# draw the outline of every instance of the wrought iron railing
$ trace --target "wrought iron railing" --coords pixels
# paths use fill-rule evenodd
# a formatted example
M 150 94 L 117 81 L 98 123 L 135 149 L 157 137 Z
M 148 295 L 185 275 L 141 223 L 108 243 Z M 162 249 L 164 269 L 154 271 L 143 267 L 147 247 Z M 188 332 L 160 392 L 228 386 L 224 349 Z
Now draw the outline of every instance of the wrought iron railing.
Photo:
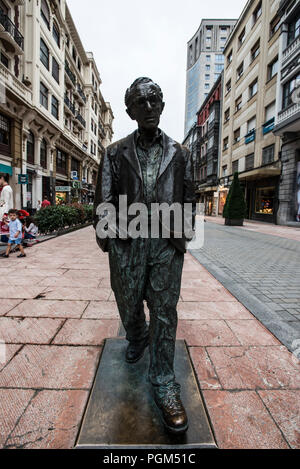
M 9 34 L 13 37 L 15 41 L 22 50 L 24 50 L 24 38 L 20 32 L 16 27 L 14 24 L 6 14 L 0 8 L 0 23 Z
M 76 79 L 75 75 L 71 70 L 68 63 L 66 61 L 65 63 L 65 70 L 70 79 L 75 86 L 76 82 Z
M 64 101 L 67 106 L 71 111 L 74 115 L 75 113 L 75 105 L 72 103 L 67 95 L 65 95 L 64 100 Z

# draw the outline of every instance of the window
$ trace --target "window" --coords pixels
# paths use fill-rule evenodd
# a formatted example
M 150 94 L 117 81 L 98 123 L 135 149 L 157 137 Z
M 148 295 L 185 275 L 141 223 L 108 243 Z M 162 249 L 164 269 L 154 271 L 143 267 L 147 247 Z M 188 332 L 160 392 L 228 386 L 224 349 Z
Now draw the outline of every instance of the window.
M 300 86 L 300 73 L 297 73 L 299 74 L 288 81 L 288 82 L 284 84 L 283 89 L 283 96 L 282 109 L 284 109 L 290 105 L 293 104 L 292 95 L 295 89 Z
M 270 26 L 270 38 L 276 33 L 279 28 L 280 24 L 280 20 L 279 16 L 275 16 L 275 18 L 271 21 Z
M 265 187 L 263 188 L 258 188 L 256 189 L 255 200 L 255 212 L 260 214 L 269 215 L 273 215 L 274 205 L 275 191 L 275 187 Z
M 7 14 L 8 16 L 9 11 L 8 8 L 5 3 L 1 0 L 0 1 L 0 8 L 6 16 Z
M 205 74 L 205 80 L 210 80 L 210 74 Z
M 223 64 L 215 64 L 215 72 L 221 72 L 223 70 L 224 66 Z
M 227 165 L 224 165 L 222 168 L 222 175 L 223 177 L 227 176 Z
M 10 153 L 10 123 L 9 119 L 5 116 L 1 114 L 0 115 L 0 150 L 2 154 L 9 155 Z
M 59 66 L 55 58 L 53 56 L 52 61 L 52 74 L 53 78 L 57 81 L 58 84 L 59 82 Z
M 59 119 L 59 104 L 58 99 L 54 96 L 52 94 L 51 107 L 51 112 L 53 116 L 57 119 Z
M 242 95 L 241 95 L 236 99 L 235 104 L 235 111 L 237 112 L 241 109 L 242 105 Z
M 40 40 L 40 59 L 44 66 L 49 70 L 49 50 L 46 44 L 42 38 Z
M 224 58 L 223 54 L 216 54 L 215 57 L 216 62 L 224 63 Z
M 262 13 L 262 2 L 260 2 L 256 8 L 253 13 L 253 24 L 255 24 L 261 15 Z
M 238 160 L 237 160 L 233 162 L 232 163 L 232 174 L 236 173 L 237 171 L 238 173 Z
M 210 71 L 210 65 L 206 65 L 205 68 L 206 71 Z
M 257 92 L 258 87 L 257 78 L 249 87 L 249 99 L 251 99 Z
M 232 62 L 233 52 L 232 50 L 231 50 L 228 55 L 227 58 L 227 65 L 228 65 Z
M 274 160 L 274 152 L 275 146 L 274 144 L 267 147 L 263 148 L 262 155 L 262 163 L 263 165 L 272 163 Z
M 80 73 L 81 71 L 81 63 L 79 59 L 78 60 L 77 67 L 79 71 Z
M 275 117 L 275 101 L 273 102 L 267 106 L 266 105 L 265 112 L 265 122 L 266 122 Z
M 219 77 L 220 74 L 219 73 L 215 73 L 214 76 L 214 81 L 216 81 Z
M 211 149 L 213 147 L 214 141 L 214 136 L 211 136 L 208 141 L 208 149 Z
M 231 78 L 226 84 L 226 93 L 229 93 L 231 90 Z
M 209 89 L 210 86 L 209 83 L 205 83 L 205 89 Z
M 241 47 L 245 40 L 245 27 L 242 32 L 239 36 L 238 41 L 238 45 L 239 49 Z
M 58 149 L 57 148 L 56 161 L 56 170 L 57 172 L 62 174 L 66 174 L 67 170 L 67 154 L 62 151 Z
M 34 149 L 35 141 L 33 133 L 30 131 L 27 138 L 26 150 L 27 156 L 27 162 L 30 164 L 34 164 Z
M 66 35 L 66 43 L 68 49 L 70 46 L 70 39 L 69 35 Z
M 229 108 L 225 111 L 224 116 L 224 121 L 227 122 L 230 118 L 230 108 Z
M 235 130 L 234 133 L 234 143 L 238 143 L 240 140 L 240 128 L 239 128 Z
M 244 66 L 244 64 L 243 61 L 237 69 L 237 79 L 238 81 L 243 74 Z
M 249 170 L 254 168 L 254 153 L 250 154 L 245 157 L 245 170 Z
M 278 69 L 278 55 L 268 66 L 267 76 L 267 80 L 271 80 L 277 73 Z
M 59 48 L 60 46 L 60 31 L 58 26 L 54 21 L 53 25 L 52 34 L 55 41 Z
M 206 55 L 206 61 L 209 62 L 210 62 L 211 58 L 211 56 L 210 55 Z
M 47 110 L 48 108 L 48 89 L 41 81 L 40 86 L 40 104 L 46 108 Z
M 288 45 L 296 39 L 300 34 L 300 16 L 297 16 L 288 26 Z
M 1 52 L 1 54 L 0 59 L 2 64 L 7 68 L 9 68 L 9 61 L 8 57 Z
M 248 119 L 247 126 L 247 133 L 249 133 L 251 131 L 255 130 L 256 122 L 256 117 L 254 117 L 249 120 Z
M 229 137 L 225 137 L 223 140 L 223 151 L 227 150 L 228 148 Z
M 73 45 L 72 52 L 72 56 L 75 63 L 76 63 L 77 56 L 75 47 Z
M 41 3 L 41 16 L 46 24 L 49 30 L 50 30 L 50 11 L 47 3 L 46 0 L 42 0 Z
M 42 167 L 42 168 L 47 169 L 47 144 L 44 138 L 41 143 L 40 152 L 40 163 Z
M 257 41 L 255 45 L 252 47 L 251 52 L 251 61 L 254 61 L 259 54 L 260 52 L 260 41 Z
M 80 165 L 78 160 L 74 158 L 72 158 L 71 161 L 71 171 L 76 171 L 79 178 L 79 175 Z

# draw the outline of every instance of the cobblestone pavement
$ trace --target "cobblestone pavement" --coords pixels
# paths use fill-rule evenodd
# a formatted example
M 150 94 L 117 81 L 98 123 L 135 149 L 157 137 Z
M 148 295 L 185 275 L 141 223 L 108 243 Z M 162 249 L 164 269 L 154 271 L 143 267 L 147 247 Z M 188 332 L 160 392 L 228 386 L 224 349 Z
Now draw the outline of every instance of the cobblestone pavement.
M 224 220 L 221 225 L 219 219 L 204 224 L 204 247 L 191 253 L 240 301 L 285 345 L 292 351 L 297 347 L 296 341 L 300 339 L 300 242 L 296 240 L 299 235 L 299 230 L 291 228 L 275 227 L 276 235 L 265 234 L 272 232 L 272 225 L 260 224 L 248 224 L 246 228 L 224 226 Z
M 14 253 L 9 259 L 0 259 L 1 286 L 0 293 L 0 448 L 70 448 L 74 447 L 100 357 L 104 339 L 119 336 L 122 330 L 113 293 L 110 286 L 108 258 L 97 246 L 93 228 L 89 227 L 45 242 L 28 249 L 26 258 L 18 259 Z M 177 307 L 179 319 L 177 337 L 186 341 L 219 448 L 300 448 L 300 362 L 267 329 L 189 253 L 185 256 L 180 300 Z

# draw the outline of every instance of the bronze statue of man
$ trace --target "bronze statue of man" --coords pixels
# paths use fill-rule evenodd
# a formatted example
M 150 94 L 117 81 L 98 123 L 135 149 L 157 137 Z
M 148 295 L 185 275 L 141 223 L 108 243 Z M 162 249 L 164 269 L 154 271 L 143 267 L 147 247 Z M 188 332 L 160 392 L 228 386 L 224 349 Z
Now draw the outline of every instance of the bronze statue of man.
M 97 241 L 102 250 L 109 253 L 111 283 L 129 344 L 126 351 L 125 360 L 130 363 L 136 363 L 143 355 L 145 348 L 149 345 L 150 356 L 149 379 L 152 385 L 154 399 L 165 427 L 174 434 L 184 433 L 188 427 L 188 419 L 180 398 L 180 385 L 176 382 L 174 372 L 174 358 L 177 323 L 177 313 L 176 308 L 180 293 L 182 270 L 187 239 L 183 229 L 180 237 L 171 230 L 168 238 L 162 235 L 161 225 L 158 237 L 144 237 L 119 236 L 103 238 L 97 237 Z M 120 196 L 127 196 L 127 205 L 138 202 L 146 204 L 149 209 L 149 224 L 151 220 L 151 203 L 166 203 L 170 206 L 174 203 L 193 205 L 192 216 L 194 225 L 196 207 L 193 174 L 193 165 L 191 155 L 187 149 L 173 140 L 158 128 L 161 114 L 164 108 L 163 95 L 160 87 L 150 79 L 145 77 L 136 79 L 126 92 L 125 101 L 128 115 L 138 123 L 138 129 L 128 136 L 114 143 L 108 147 L 100 164 L 94 206 L 94 228 L 100 222 L 96 212 L 99 204 L 110 203 L 117 208 Z M 146 323 L 143 300 L 146 300 L 150 316 L 150 327 Z

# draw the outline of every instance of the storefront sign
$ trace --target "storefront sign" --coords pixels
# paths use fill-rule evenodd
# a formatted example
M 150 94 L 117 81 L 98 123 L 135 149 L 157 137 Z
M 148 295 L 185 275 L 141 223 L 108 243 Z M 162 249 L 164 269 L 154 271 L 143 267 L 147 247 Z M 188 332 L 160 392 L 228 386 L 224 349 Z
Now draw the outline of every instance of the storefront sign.
M 19 174 L 18 177 L 18 184 L 26 184 L 27 186 L 28 182 L 28 175 L 26 174 Z
M 75 189 L 80 189 L 81 187 L 81 181 L 72 181 L 72 187 Z
M 71 187 L 69 186 L 56 186 L 55 189 L 56 192 L 69 192 L 71 191 Z

